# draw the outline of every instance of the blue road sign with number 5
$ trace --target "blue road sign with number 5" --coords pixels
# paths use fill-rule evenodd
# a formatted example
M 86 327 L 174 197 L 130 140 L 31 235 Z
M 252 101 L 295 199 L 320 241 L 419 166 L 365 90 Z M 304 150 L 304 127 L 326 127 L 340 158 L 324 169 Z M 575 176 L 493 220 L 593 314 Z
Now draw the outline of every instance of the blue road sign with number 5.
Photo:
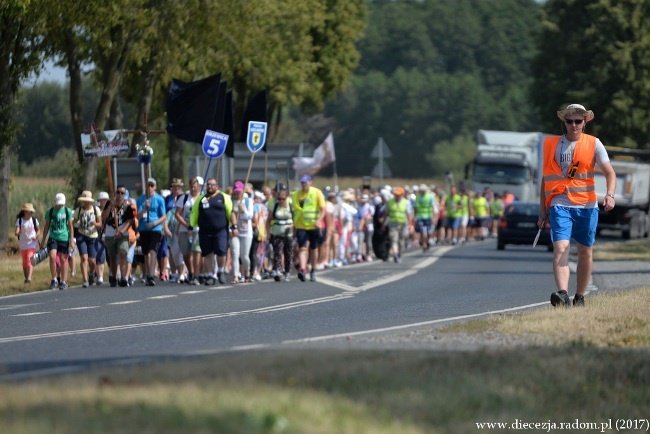
M 221 157 L 224 153 L 228 142 L 229 135 L 209 130 L 206 130 L 202 145 L 203 152 L 207 157 L 212 158 L 217 158 Z
M 250 121 L 248 127 L 247 141 L 247 145 L 250 151 L 254 153 L 260 150 L 264 145 L 266 137 L 267 126 L 267 122 Z

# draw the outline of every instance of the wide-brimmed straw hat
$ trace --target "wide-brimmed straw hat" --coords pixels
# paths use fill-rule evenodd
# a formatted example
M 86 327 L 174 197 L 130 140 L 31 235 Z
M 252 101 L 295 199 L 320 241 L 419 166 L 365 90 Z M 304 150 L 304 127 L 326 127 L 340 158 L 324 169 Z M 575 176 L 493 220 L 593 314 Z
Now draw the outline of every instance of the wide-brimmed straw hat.
M 83 191 L 81 195 L 77 200 L 81 202 L 90 202 L 94 203 L 95 201 L 92 197 L 92 192 L 90 191 Z
M 35 211 L 35 210 L 32 203 L 26 203 L 22 205 L 21 210 L 22 211 L 36 212 Z
M 570 104 L 564 109 L 557 112 L 557 116 L 563 121 L 565 121 L 566 116 L 573 115 L 579 115 L 584 116 L 585 122 L 589 122 L 594 119 L 594 115 L 593 111 L 586 109 L 583 105 L 577 104 Z

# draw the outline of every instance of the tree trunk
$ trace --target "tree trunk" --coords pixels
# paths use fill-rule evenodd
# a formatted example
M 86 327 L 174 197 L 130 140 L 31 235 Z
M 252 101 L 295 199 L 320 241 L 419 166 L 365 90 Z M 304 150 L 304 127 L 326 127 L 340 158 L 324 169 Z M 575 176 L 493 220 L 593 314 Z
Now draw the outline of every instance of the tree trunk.
M 0 232 L 0 247 L 4 248 L 8 240 L 9 215 L 15 210 L 10 210 L 10 212 L 6 212 L 9 201 L 9 185 L 11 172 L 10 171 L 10 162 L 12 157 L 12 153 L 9 147 L 4 147 L 0 160 L 0 204 L 5 204 L 5 212 L 0 212 Z
M 113 51 L 102 65 L 103 88 L 95 116 L 94 122 L 96 129 L 104 129 L 107 123 L 113 101 L 117 97 L 120 81 L 133 45 L 136 34 L 136 30 L 131 30 L 125 38 L 120 50 Z M 85 159 L 83 166 L 83 189 L 88 190 L 92 190 L 96 184 L 97 174 L 97 158 Z
M 76 42 L 74 31 L 69 28 L 64 31 L 64 39 L 68 73 L 70 78 L 69 91 L 69 105 L 71 117 L 71 124 L 73 139 L 78 158 L 78 163 L 80 168 L 84 168 L 85 163 L 81 139 L 81 135 L 84 129 L 82 94 L 82 84 L 80 60 L 77 55 L 78 48 Z M 85 178 L 79 176 L 71 180 L 71 184 L 76 191 L 74 193 L 79 193 L 85 189 L 86 182 Z M 82 174 L 81 170 L 75 173 Z
M 155 85 L 156 71 L 158 67 L 158 53 L 154 46 L 151 51 L 145 74 L 142 79 L 142 92 L 140 98 L 135 130 L 142 131 L 150 129 L 148 122 L 148 117 L 152 102 L 154 89 Z M 135 155 L 135 145 L 140 144 L 144 141 L 144 135 L 136 133 L 134 136 L 132 150 L 133 155 Z
M 168 141 L 169 167 L 169 174 L 170 178 L 176 178 L 185 179 L 185 168 L 182 144 L 182 141 L 172 134 L 168 134 Z

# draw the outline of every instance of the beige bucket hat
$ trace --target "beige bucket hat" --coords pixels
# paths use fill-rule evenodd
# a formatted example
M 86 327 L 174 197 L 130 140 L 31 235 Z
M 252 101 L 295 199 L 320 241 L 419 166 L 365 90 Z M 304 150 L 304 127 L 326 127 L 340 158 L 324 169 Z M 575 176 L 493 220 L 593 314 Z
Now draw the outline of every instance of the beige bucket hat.
M 90 202 L 94 203 L 95 201 L 92 197 L 92 192 L 90 191 L 83 191 L 81 195 L 77 200 L 81 202 Z
M 585 118 L 585 122 L 589 122 L 594 119 L 594 115 L 593 111 L 586 109 L 583 105 L 577 104 L 570 104 L 565 108 L 557 112 L 557 116 L 563 121 L 565 121 L 566 116 L 573 115 L 581 115 Z

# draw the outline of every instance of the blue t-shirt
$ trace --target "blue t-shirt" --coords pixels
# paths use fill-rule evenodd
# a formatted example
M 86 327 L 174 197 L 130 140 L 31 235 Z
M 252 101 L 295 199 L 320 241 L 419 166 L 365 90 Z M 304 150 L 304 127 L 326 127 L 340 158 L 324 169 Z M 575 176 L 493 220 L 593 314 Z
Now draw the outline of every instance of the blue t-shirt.
M 147 229 L 146 223 L 150 222 L 154 222 L 164 215 L 166 215 L 165 205 L 165 201 L 162 196 L 156 193 L 155 195 L 150 198 L 150 206 L 139 221 L 138 231 L 155 231 L 162 232 L 162 223 Z M 143 210 L 146 198 L 146 195 L 140 195 L 137 200 L 137 205 L 138 213 Z

